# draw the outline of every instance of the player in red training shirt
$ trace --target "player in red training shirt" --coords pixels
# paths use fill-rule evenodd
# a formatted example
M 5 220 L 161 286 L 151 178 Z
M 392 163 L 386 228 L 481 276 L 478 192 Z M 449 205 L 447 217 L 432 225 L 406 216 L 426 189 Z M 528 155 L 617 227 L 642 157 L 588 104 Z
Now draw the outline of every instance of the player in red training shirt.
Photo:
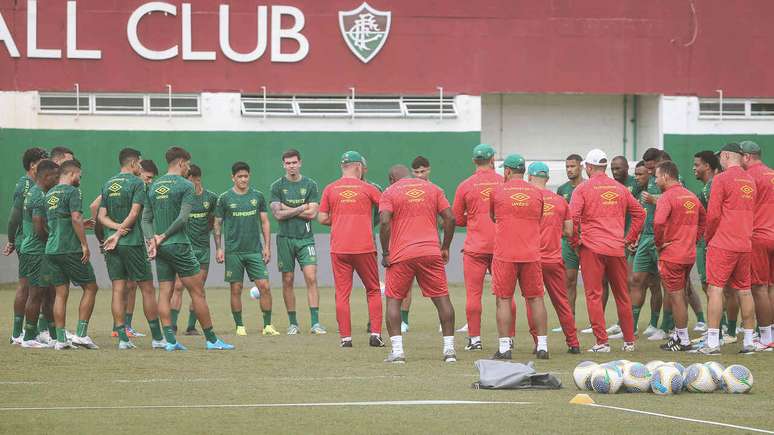
M 390 185 L 382 195 L 380 202 L 380 236 L 383 252 L 383 264 L 386 268 L 387 326 L 392 348 L 385 362 L 404 363 L 405 357 L 401 332 L 400 304 L 410 290 L 412 282 L 415 277 L 424 296 L 431 298 L 438 311 L 443 337 L 443 360 L 448 363 L 457 361 L 454 346 L 454 309 L 448 295 L 448 287 L 445 269 L 454 230 L 454 218 L 450 206 L 441 189 L 431 182 L 415 178 L 409 178 L 409 169 L 401 164 L 391 168 L 389 175 Z M 439 246 L 436 223 L 439 214 L 443 220 L 443 243 Z
M 342 177 L 330 184 L 324 189 L 317 219 L 319 223 L 331 226 L 331 259 L 335 288 L 336 314 L 341 340 L 340 347 L 352 347 L 350 300 L 353 273 L 357 272 L 366 289 L 370 326 L 369 345 L 373 347 L 385 347 L 381 338 L 382 312 L 381 295 L 374 238 L 372 236 L 372 206 L 378 205 L 381 194 L 377 188 L 369 183 L 361 180 L 363 171 L 363 158 L 357 151 L 347 151 L 340 157 Z

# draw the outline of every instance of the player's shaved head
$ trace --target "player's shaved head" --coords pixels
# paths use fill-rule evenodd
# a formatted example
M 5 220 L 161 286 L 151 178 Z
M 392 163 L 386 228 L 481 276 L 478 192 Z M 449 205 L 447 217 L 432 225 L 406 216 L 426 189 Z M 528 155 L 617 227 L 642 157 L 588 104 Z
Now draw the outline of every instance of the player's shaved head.
M 408 167 L 402 164 L 398 164 L 391 167 L 388 174 L 389 178 L 390 184 L 392 184 L 404 178 L 409 177 L 410 173 Z

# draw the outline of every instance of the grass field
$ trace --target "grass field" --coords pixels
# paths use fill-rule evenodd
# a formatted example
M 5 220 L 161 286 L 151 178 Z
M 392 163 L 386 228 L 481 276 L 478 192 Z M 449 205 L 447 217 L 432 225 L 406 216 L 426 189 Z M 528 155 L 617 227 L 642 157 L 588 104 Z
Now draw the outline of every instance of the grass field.
M 733 429 L 567 403 L 577 392 L 570 375 L 577 362 L 588 359 L 600 362 L 623 358 L 644 362 L 655 359 L 674 360 L 673 355 L 657 350 L 657 343 L 640 340 L 636 354 L 621 353 L 620 342 L 613 342 L 614 352 L 607 355 L 567 355 L 561 333 L 550 333 L 551 360 L 537 362 L 537 370 L 553 372 L 563 380 L 564 388 L 557 391 L 491 391 L 470 389 L 477 376 L 473 361 L 491 356 L 496 346 L 493 299 L 486 295 L 482 353 L 464 352 L 464 336 L 457 335 L 458 364 L 442 364 L 436 314 L 430 302 L 417 298 L 411 312 L 411 329 L 405 339 L 408 363 L 402 366 L 382 363 L 388 349 L 367 347 L 365 298 L 362 291 L 353 292 L 354 349 L 339 349 L 332 289 L 322 289 L 321 318 L 330 331 L 326 336 L 310 336 L 305 304 L 299 308 L 302 336 L 260 337 L 257 304 L 244 297 L 247 337 L 234 336 L 226 291 L 213 289 L 207 292 L 217 332 L 238 348 L 231 352 L 204 352 L 202 337 L 179 337 L 190 351 L 171 353 L 150 350 L 150 337 L 135 339 L 139 350 L 119 352 L 109 335 L 111 324 L 109 292 L 101 292 L 89 330 L 92 337 L 103 349 L 96 351 L 27 350 L 5 344 L 0 355 L 0 433 L 338 433 L 580 433 L 727 433 Z M 735 354 L 738 345 L 728 345 L 718 360 L 725 365 L 737 362 L 747 365 L 754 373 L 755 383 L 752 394 L 734 396 L 721 393 L 702 395 L 684 393 L 670 398 L 646 394 L 591 395 L 600 404 L 773 430 L 774 420 L 772 412 L 774 353 L 743 357 Z M 388 401 L 400 400 L 444 400 L 530 402 L 526 404 L 488 404 L 373 406 L 276 407 L 232 406 L 237 405 Z M 515 361 L 530 361 L 531 342 L 525 329 L 523 303 L 520 299 Z M 13 287 L 4 285 L 0 291 L 0 331 L 5 341 L 10 332 Z M 464 323 L 464 288 L 451 289 L 459 326 Z M 280 298 L 275 298 L 275 324 L 283 333 L 288 323 Z M 67 327 L 74 330 L 79 289 L 72 292 Z M 134 324 L 141 332 L 149 332 L 138 301 Z M 678 355 L 683 365 L 706 360 L 698 355 Z M 127 407 L 122 409 L 49 409 L 58 407 Z M 582 335 L 582 347 L 589 348 L 594 338 Z M 49 408 L 33 410 L 9 410 L 22 407 Z M 188 314 L 182 313 L 180 323 L 184 325 Z M 582 314 L 578 326 L 588 323 Z M 558 325 L 552 314 L 549 326 Z

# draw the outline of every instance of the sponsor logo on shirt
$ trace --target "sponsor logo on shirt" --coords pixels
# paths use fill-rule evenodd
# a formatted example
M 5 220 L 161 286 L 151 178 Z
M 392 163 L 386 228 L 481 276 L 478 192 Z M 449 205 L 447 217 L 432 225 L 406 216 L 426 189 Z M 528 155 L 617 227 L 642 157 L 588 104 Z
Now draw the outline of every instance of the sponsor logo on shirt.
M 232 212 L 232 216 L 235 217 L 241 217 L 252 216 L 257 214 L 257 210 L 251 210 L 249 211 L 242 211 Z
M 544 202 L 543 211 L 544 216 L 552 216 L 554 213 L 553 209 L 554 211 L 555 206 L 553 204 L 546 202 Z
M 204 201 L 203 204 L 203 208 L 208 209 L 210 205 L 209 201 Z
M 618 203 L 617 198 L 618 200 L 619 194 L 613 191 L 605 191 L 600 195 L 603 200 L 602 204 L 607 205 L 614 205 Z
M 421 202 L 423 201 L 422 197 L 425 193 L 422 189 L 413 188 L 409 190 L 404 193 L 410 198 L 409 202 Z
M 492 187 L 488 187 L 483 189 L 479 192 L 483 200 L 489 200 L 491 193 L 493 190 L 493 188 Z
M 164 199 L 168 198 L 168 193 L 169 193 L 171 189 L 164 185 L 161 185 L 154 190 L 157 195 L 156 194 L 156 199 Z
M 54 209 L 57 207 L 59 200 L 59 199 L 57 196 L 51 195 L 47 201 L 47 202 L 49 205 L 50 206 L 49 209 Z
M 306 195 L 307 191 L 307 189 L 305 188 L 300 188 L 299 193 L 300 191 L 300 195 Z
M 683 206 L 686 210 L 686 214 L 693 214 L 695 213 L 694 209 L 697 205 L 692 201 L 688 200 L 683 203 Z
M 740 189 L 743 193 L 742 198 L 747 199 L 752 199 L 752 193 L 754 193 L 754 188 L 747 184 L 743 184 Z
M 522 193 L 517 193 L 512 195 L 509 197 L 513 200 L 512 205 L 512 206 L 521 207 L 525 207 L 529 205 L 529 202 L 530 196 L 526 194 Z
M 111 193 L 110 192 L 108 196 L 112 197 L 116 196 L 120 196 L 120 192 L 122 188 L 121 184 L 117 182 L 112 182 L 108 188 L 108 189 Z
M 237 208 L 237 204 L 233 203 L 231 203 L 230 205 L 229 203 L 229 208 L 233 209 Z
M 253 206 L 257 206 L 257 199 L 251 199 L 250 202 L 251 205 Z
M 200 218 L 204 218 L 208 216 L 208 213 L 206 212 L 203 212 L 199 213 L 192 213 L 188 216 L 191 218 L 200 219 Z
M 351 199 L 357 196 L 357 192 L 350 190 L 345 190 L 341 192 L 340 191 L 339 195 L 344 198 L 347 199 Z

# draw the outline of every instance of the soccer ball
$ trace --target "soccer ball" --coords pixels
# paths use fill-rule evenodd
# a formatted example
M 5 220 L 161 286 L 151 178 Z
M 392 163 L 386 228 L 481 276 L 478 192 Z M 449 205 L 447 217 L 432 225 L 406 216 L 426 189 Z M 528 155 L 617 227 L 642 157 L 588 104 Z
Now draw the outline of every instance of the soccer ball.
M 260 291 L 256 286 L 252 287 L 250 291 L 250 295 L 251 299 L 256 300 L 260 299 Z
M 735 364 L 729 366 L 723 371 L 722 376 L 724 390 L 727 392 L 736 394 L 741 393 L 746 393 L 750 391 L 753 385 L 753 376 L 749 369 L 744 366 Z
M 646 367 L 652 375 L 655 371 L 659 366 L 666 364 L 663 361 L 659 360 L 653 360 L 645 364 Z
M 679 393 L 683 387 L 683 379 L 678 369 L 669 365 L 662 365 L 655 370 L 651 379 L 651 387 L 653 392 L 659 395 L 667 395 Z
M 623 370 L 623 369 L 626 365 L 630 363 L 630 361 L 621 359 L 623 360 L 619 360 L 613 361 L 610 363 L 608 364 L 612 364 L 617 366 Z
M 577 365 L 573 372 L 573 376 L 576 387 L 580 390 L 584 390 L 591 391 L 592 389 L 591 383 L 590 381 L 593 370 L 600 366 L 596 363 L 591 361 L 583 361 Z
M 677 369 L 684 378 L 685 367 L 680 363 L 678 362 L 668 362 L 664 364 L 667 365 L 668 365 L 673 367 Z
M 651 387 L 650 386 L 651 374 L 645 365 L 637 362 L 625 364 L 623 371 L 623 384 L 625 388 L 625 391 L 632 393 L 643 392 L 649 392 Z
M 685 370 L 684 379 L 684 387 L 687 391 L 695 393 L 710 393 L 717 389 L 717 384 L 710 369 L 704 364 L 696 363 L 691 365 Z
M 603 365 L 595 368 L 591 375 L 591 384 L 594 391 L 598 393 L 607 394 L 613 394 L 617 393 L 623 384 L 623 372 L 617 367 L 609 365 Z
M 715 361 L 711 361 L 704 364 L 710 371 L 712 378 L 716 385 L 717 389 L 723 389 L 723 382 L 722 375 L 725 369 L 723 365 Z

